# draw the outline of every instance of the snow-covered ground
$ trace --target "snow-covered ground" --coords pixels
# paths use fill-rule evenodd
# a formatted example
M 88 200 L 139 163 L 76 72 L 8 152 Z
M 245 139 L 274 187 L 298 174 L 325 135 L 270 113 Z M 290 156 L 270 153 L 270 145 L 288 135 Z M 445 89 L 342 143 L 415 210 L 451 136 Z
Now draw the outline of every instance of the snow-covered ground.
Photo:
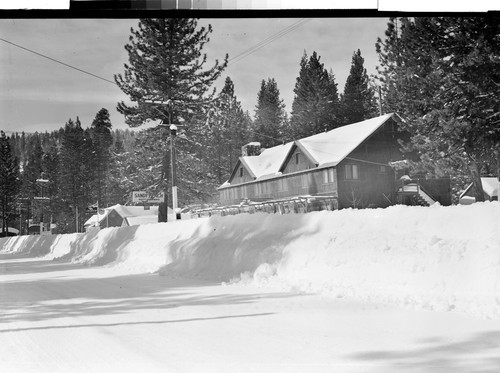
M 207 218 L 120 228 L 110 228 L 85 234 L 35 237 L 15 237 L 0 239 L 0 350 L 2 371 L 11 372 L 133 372 L 137 371 L 206 372 L 497 372 L 500 367 L 500 203 L 488 202 L 465 206 L 393 207 L 385 209 L 336 211 L 283 215 L 257 214 Z
M 411 308 L 437 310 L 452 310 L 492 318 L 500 318 L 500 205 L 495 201 L 465 206 L 450 206 L 418 207 L 396 206 L 385 209 L 327 211 L 304 214 L 275 215 L 271 214 L 244 214 L 228 217 L 215 217 L 118 228 L 109 228 L 84 234 L 49 236 L 22 236 L 0 240 L 0 251 L 24 253 L 91 265 L 107 265 L 133 273 L 159 272 L 168 276 L 187 277 L 229 283 L 249 283 L 260 286 L 270 285 L 287 290 L 372 301 L 383 304 L 395 304 Z

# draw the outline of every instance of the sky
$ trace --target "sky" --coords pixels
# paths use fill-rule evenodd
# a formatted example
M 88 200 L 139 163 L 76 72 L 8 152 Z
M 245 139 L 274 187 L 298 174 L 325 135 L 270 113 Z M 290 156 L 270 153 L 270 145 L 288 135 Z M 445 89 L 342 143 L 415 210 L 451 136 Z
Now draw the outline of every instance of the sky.
M 262 81 L 273 77 L 277 82 L 281 97 L 286 105 L 285 110 L 290 112 L 294 96 L 293 91 L 299 71 L 299 62 L 305 51 L 309 55 L 316 51 L 325 67 L 334 73 L 339 92 L 343 91 L 350 67 L 353 53 L 359 48 L 365 60 L 365 66 L 369 74 L 374 74 L 378 59 L 374 48 L 378 36 L 383 37 L 388 18 L 262 18 L 240 19 L 234 18 L 200 19 L 199 26 L 213 25 L 213 32 L 204 49 L 208 56 L 207 69 L 215 59 L 223 60 L 226 53 L 234 59 L 214 86 L 220 90 L 227 75 L 233 80 L 236 94 L 244 109 L 254 115 L 257 96 Z M 109 110 L 113 128 L 128 128 L 124 121 L 124 117 L 116 111 L 117 101 L 128 101 L 128 97 L 115 84 L 92 76 L 47 59 L 0 40 L 0 129 L 6 131 L 44 132 L 59 129 L 71 118 L 79 117 L 83 127 L 88 127 L 99 110 L 104 107 Z M 0 37 L 5 40 L 106 79 L 112 81 L 114 74 L 123 73 L 128 54 L 124 48 L 128 41 L 131 27 L 137 28 L 138 19 L 0 19 Z M 255 46 L 262 45 L 269 37 L 283 35 L 262 47 L 240 57 L 235 57 Z M 286 32 L 290 26 L 294 26 L 293 30 Z

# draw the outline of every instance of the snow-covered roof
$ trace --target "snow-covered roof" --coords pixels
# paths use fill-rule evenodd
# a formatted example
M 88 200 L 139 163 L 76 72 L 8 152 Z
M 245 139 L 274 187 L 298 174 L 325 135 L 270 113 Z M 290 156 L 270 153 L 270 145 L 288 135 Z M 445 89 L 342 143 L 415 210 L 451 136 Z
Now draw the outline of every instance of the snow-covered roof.
M 321 133 L 298 140 L 297 143 L 312 157 L 312 161 L 320 166 L 327 164 L 333 166 L 339 163 L 380 127 L 390 118 L 395 114 L 391 113 L 352 124 L 336 128 L 327 132 Z
M 143 206 L 125 206 L 118 204 L 105 208 L 103 214 L 96 214 L 90 217 L 83 225 L 88 226 L 96 225 L 96 223 L 104 221 L 111 211 L 115 211 L 123 218 L 143 216 L 154 216 L 157 220 L 158 212 L 158 206 L 150 206 L 149 210 L 145 210 Z M 172 211 L 169 207 L 169 213 Z
M 263 150 L 261 154 L 257 156 L 248 156 L 240 157 L 239 160 L 253 178 L 257 180 L 267 179 L 278 175 L 285 165 L 288 156 L 296 144 L 312 161 L 320 167 L 335 166 L 339 163 L 353 151 L 365 140 L 386 122 L 390 117 L 401 119 L 397 114 L 391 113 L 384 115 L 341 127 L 325 132 Z M 228 187 L 231 185 L 226 182 L 218 188 Z
M 153 215 L 158 216 L 158 206 L 149 206 L 149 210 L 145 210 L 143 206 L 125 206 L 117 204 L 109 208 L 115 210 L 120 216 L 124 218 L 129 217 L 144 216 Z
M 275 174 L 278 172 L 282 161 L 287 155 L 294 143 L 295 142 L 290 142 L 283 145 L 280 145 L 263 150 L 261 154 L 257 156 L 252 156 L 240 157 L 241 162 L 248 166 L 249 170 L 254 177 L 259 178 L 266 175 Z
M 481 177 L 481 181 L 483 189 L 484 192 L 491 197 L 497 196 L 498 198 L 499 192 L 499 182 L 497 177 Z M 471 183 L 464 191 L 460 196 L 460 199 L 464 198 L 466 193 L 473 187 L 473 183 Z
M 146 224 L 158 223 L 158 216 L 156 215 L 147 215 L 143 216 L 130 216 L 123 219 L 127 222 L 124 225 L 132 226 Z
M 481 179 L 484 192 L 485 192 L 491 197 L 498 196 L 499 192 L 499 183 L 498 178 L 494 177 L 483 177 Z

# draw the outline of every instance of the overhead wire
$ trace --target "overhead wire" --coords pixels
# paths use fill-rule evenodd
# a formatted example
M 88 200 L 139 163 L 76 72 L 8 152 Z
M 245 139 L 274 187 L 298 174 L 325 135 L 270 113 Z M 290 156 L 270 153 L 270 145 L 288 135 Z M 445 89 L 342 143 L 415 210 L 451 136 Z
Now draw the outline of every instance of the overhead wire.
M 65 66 L 83 73 L 94 77 L 112 84 L 117 85 L 116 82 L 107 79 L 82 69 L 76 67 L 58 60 L 35 51 L 17 44 L 2 38 L 0 38 L 0 41 L 2 41 L 9 44 L 34 54 L 47 59 Z
M 311 19 L 302 19 L 298 21 L 263 40 L 255 45 L 240 53 L 228 60 L 228 65 L 231 65 L 240 61 L 267 45 L 282 37 L 300 27 Z M 118 85 L 113 81 L 105 78 L 80 68 L 74 66 L 28 48 L 2 38 L 0 38 L 1 41 L 21 49 L 62 65 L 88 75 L 115 85 Z
M 310 21 L 310 19 L 302 19 L 288 26 L 258 43 L 233 57 L 228 60 L 228 66 L 238 62 L 262 48 L 291 32 L 300 27 L 306 23 Z

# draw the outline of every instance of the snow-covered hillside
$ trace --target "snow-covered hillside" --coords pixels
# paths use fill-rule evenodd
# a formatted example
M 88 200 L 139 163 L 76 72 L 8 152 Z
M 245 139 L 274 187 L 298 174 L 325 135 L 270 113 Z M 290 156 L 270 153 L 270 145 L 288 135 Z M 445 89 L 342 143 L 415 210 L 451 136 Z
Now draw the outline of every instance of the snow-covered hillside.
M 351 298 L 400 305 L 406 307 L 466 312 L 485 317 L 500 318 L 500 203 L 488 202 L 465 206 L 449 206 L 418 207 L 396 206 L 385 209 L 327 211 L 304 214 L 275 215 L 259 214 L 206 218 L 119 228 L 109 228 L 90 233 L 53 236 L 25 236 L 0 239 L 0 251 L 24 253 L 91 265 L 107 265 L 129 273 L 158 272 L 162 275 L 173 277 L 189 277 L 218 281 L 225 284 L 248 283 L 296 291 L 322 293 L 326 296 Z

